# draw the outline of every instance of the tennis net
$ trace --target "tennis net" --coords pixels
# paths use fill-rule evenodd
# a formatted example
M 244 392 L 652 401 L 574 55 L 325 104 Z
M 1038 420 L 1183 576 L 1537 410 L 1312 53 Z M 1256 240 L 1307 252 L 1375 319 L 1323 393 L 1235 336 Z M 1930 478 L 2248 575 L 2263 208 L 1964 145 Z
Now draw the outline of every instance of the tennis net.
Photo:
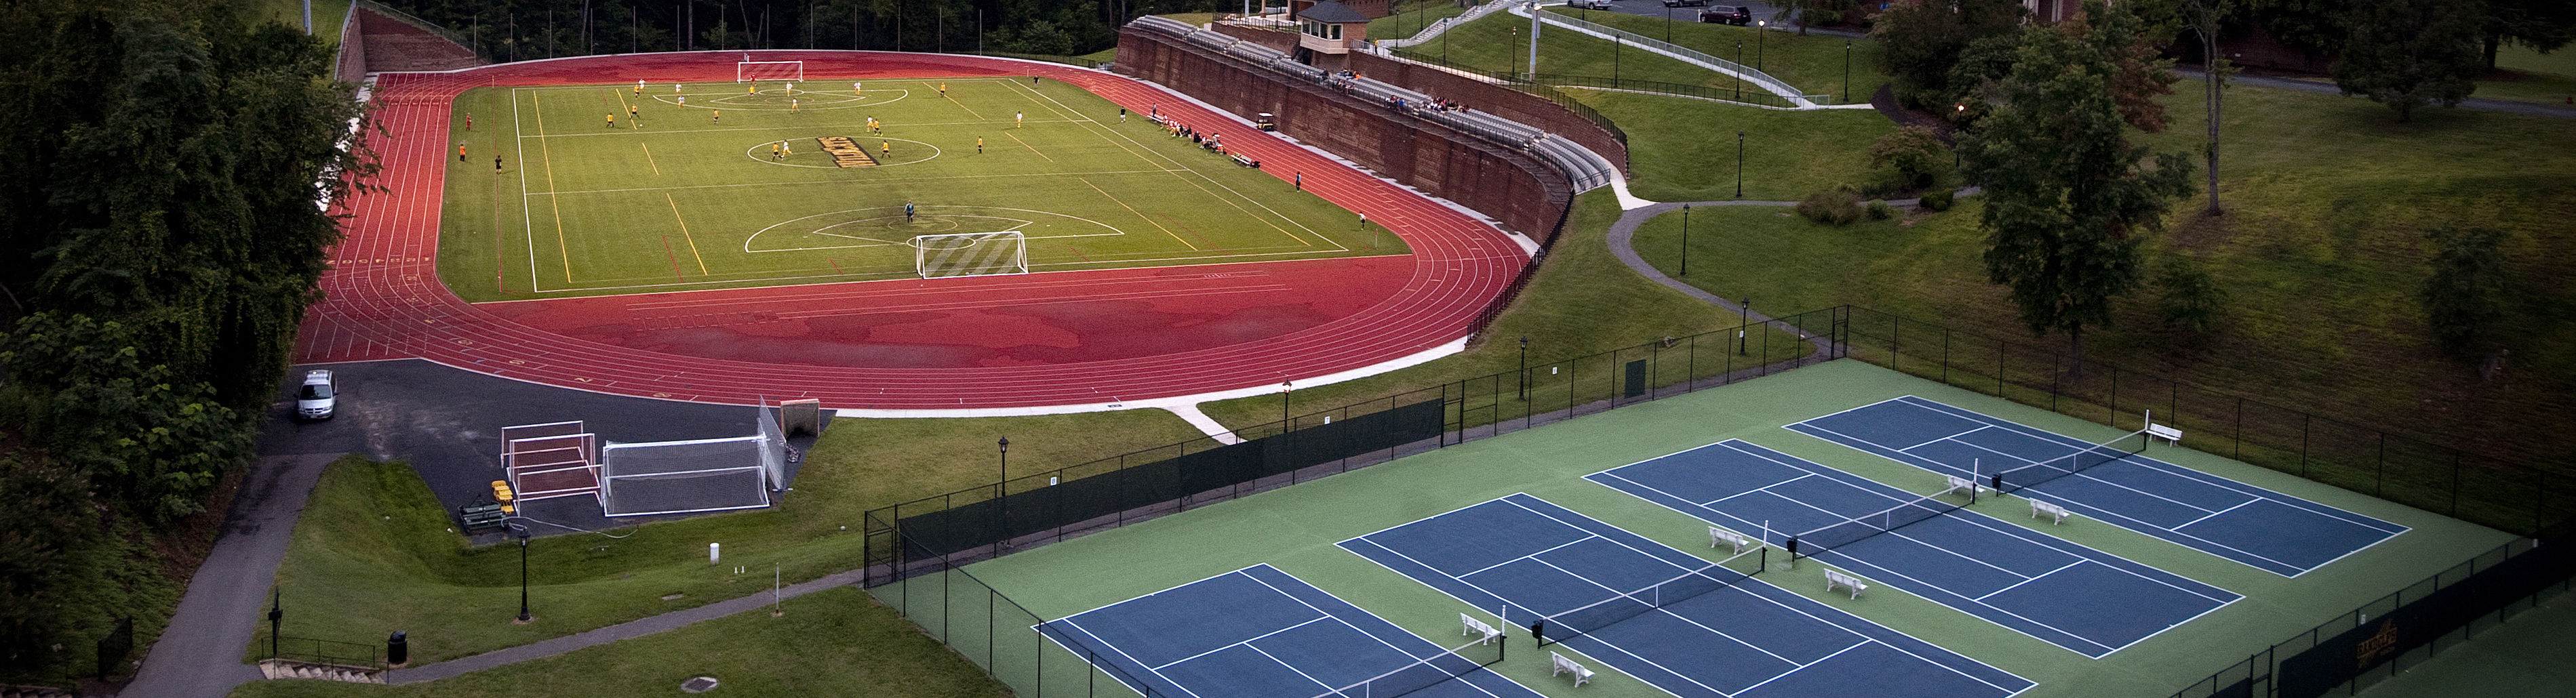
M 1733 586 L 1759 573 L 1767 567 L 1767 546 L 1756 545 L 1755 549 L 1737 554 L 1726 559 L 1629 592 L 1621 592 L 1607 599 L 1543 617 L 1531 624 L 1540 646 L 1560 643 L 1616 624 L 1657 609 L 1668 607 L 1717 590 Z M 1750 559 L 1751 571 L 1739 571 L 1729 566 Z
M 2109 441 L 2088 446 L 2072 454 L 2000 472 L 2002 491 L 2019 491 L 2104 464 L 2124 459 L 2142 452 L 2148 444 L 2148 433 L 2143 430 Z
M 1964 505 L 1942 501 L 1943 495 L 1936 494 L 1908 501 L 1887 509 L 1848 519 L 1838 523 L 1793 535 L 1793 555 L 1803 558 L 1863 540 L 1960 509 Z
M 1371 678 L 1318 694 L 1313 698 L 1392 698 L 1460 679 L 1467 675 L 1502 661 L 1507 637 L 1497 637 L 1464 644 Z

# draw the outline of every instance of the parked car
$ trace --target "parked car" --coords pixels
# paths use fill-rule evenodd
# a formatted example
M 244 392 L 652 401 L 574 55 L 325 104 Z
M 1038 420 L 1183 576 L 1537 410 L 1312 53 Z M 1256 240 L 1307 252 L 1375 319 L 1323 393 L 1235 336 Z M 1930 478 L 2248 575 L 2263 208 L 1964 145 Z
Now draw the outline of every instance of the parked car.
M 1702 7 L 1707 5 L 1707 0 L 1663 0 L 1663 5 L 1668 8 L 1679 7 Z
M 1613 9 L 1612 0 L 1570 0 L 1567 6 L 1577 9 L 1608 10 Z
M 304 419 L 315 420 L 331 419 L 335 412 L 337 391 L 333 371 L 316 368 L 307 372 L 297 394 L 297 416 Z
M 1718 23 L 1742 26 L 1753 23 L 1753 17 L 1749 7 L 1718 5 L 1708 7 L 1698 12 L 1698 20 L 1703 23 Z

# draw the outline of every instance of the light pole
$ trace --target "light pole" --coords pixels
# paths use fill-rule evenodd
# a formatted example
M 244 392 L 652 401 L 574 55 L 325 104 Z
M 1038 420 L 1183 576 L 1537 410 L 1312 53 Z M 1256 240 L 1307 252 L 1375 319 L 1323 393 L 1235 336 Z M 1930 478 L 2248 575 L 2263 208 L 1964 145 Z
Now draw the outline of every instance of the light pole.
M 1687 276 L 1688 246 L 1688 217 L 1690 209 L 1690 204 L 1683 205 L 1681 258 L 1679 276 Z
M 527 559 L 529 540 L 532 532 L 523 525 L 514 525 L 521 552 L 522 582 L 521 607 L 516 618 L 517 623 L 524 624 L 531 621 L 528 597 L 528 570 Z
M 268 612 L 267 617 L 272 626 L 271 638 L 272 642 L 271 659 L 277 658 L 278 654 L 280 628 L 282 617 L 282 587 L 273 587 L 273 594 L 272 609 Z
M 1735 41 L 1734 63 L 1740 71 L 1741 65 L 1741 40 Z M 1742 101 L 1741 92 L 1741 88 L 1743 84 L 1743 78 L 1739 74 L 1734 82 L 1735 86 L 1735 99 L 1740 102 Z
M 997 555 L 999 547 L 1007 547 L 1010 537 L 1008 530 L 1007 507 L 1007 454 L 1009 443 L 1006 435 L 997 440 L 998 453 L 999 481 L 997 481 L 995 497 L 996 508 Z
M 1851 41 L 1847 39 L 1845 43 L 1845 69 L 1843 72 L 1843 95 L 1842 102 L 1846 104 L 1850 103 L 1849 94 L 1850 81 L 1849 77 L 1850 73 L 1850 55 L 1852 46 Z
M 1619 36 L 1613 34 L 1614 46 L 1614 64 L 1613 89 L 1617 89 L 1619 83 L 1620 65 L 1620 58 L 1624 42 Z
M 1762 70 L 1763 60 L 1763 35 L 1767 30 L 1767 20 L 1757 20 L 1757 58 L 1756 71 Z
M 1294 389 L 1291 381 L 1284 380 L 1281 386 L 1282 404 L 1283 408 L 1282 433 L 1286 433 L 1290 430 L 1291 420 L 1290 393 Z
M 1518 391 L 1518 397 L 1526 402 L 1527 396 L 1526 392 L 1528 373 L 1526 357 L 1529 342 L 1529 338 L 1525 334 L 1519 338 L 1520 348 L 1519 352 Z
M 1740 321 L 1739 332 L 1739 356 L 1748 355 L 1748 341 L 1746 337 L 1746 331 L 1749 327 L 1749 297 L 1739 300 Z
M 1520 69 L 1521 63 L 1520 50 L 1520 43 L 1517 39 L 1517 26 L 1511 28 L 1510 35 L 1515 52 L 1512 68 L 1516 75 Z
M 1742 180 L 1742 173 L 1744 157 L 1745 132 L 1739 131 L 1738 136 L 1739 140 L 1738 159 L 1736 171 L 1736 188 L 1735 199 L 1743 199 Z

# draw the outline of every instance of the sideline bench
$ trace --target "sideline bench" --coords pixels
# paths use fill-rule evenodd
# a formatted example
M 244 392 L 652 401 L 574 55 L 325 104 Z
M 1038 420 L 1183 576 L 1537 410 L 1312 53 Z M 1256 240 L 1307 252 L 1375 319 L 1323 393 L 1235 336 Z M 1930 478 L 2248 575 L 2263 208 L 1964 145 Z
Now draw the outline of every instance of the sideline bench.
M 1571 673 L 1575 676 L 1575 681 L 1574 685 L 1579 687 L 1587 683 L 1596 673 L 1557 652 L 1551 651 L 1552 676 L 1556 676 Z
M 1460 617 L 1463 627 L 1462 636 L 1481 636 L 1477 644 L 1487 644 L 1503 635 L 1501 631 L 1469 615 L 1462 613 Z
M 2169 446 L 2178 446 L 2179 439 L 2183 437 L 2183 432 L 2176 428 L 2170 426 L 2157 424 L 2149 424 L 2146 429 L 2149 437 L 2164 439 L 2168 441 Z
M 1856 577 L 1827 568 L 1825 575 L 1827 582 L 1826 592 L 1831 593 L 1837 585 L 1850 590 L 1850 598 L 1854 600 L 1868 587 L 1867 583 Z
M 1732 544 L 1735 554 L 1741 554 L 1746 546 L 1753 544 L 1749 537 L 1721 528 L 1712 526 L 1708 528 L 1712 548 L 1718 547 L 1722 544 Z
M 1229 157 L 1235 161 L 1240 166 L 1259 169 L 1260 165 L 1259 161 L 1252 160 L 1242 154 L 1232 153 L 1228 153 Z
M 2032 514 L 2034 518 L 2044 515 L 2052 516 L 2055 524 L 2061 524 L 2073 514 L 2062 506 L 2031 498 Z

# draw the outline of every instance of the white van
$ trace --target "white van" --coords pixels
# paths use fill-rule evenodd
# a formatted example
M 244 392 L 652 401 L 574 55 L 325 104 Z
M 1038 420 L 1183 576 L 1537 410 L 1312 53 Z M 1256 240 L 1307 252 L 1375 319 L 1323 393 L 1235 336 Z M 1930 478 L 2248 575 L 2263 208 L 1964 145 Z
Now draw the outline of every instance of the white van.
M 337 389 L 334 376 L 331 370 L 315 369 L 307 372 L 297 394 L 297 417 L 314 421 L 330 419 L 335 413 Z

